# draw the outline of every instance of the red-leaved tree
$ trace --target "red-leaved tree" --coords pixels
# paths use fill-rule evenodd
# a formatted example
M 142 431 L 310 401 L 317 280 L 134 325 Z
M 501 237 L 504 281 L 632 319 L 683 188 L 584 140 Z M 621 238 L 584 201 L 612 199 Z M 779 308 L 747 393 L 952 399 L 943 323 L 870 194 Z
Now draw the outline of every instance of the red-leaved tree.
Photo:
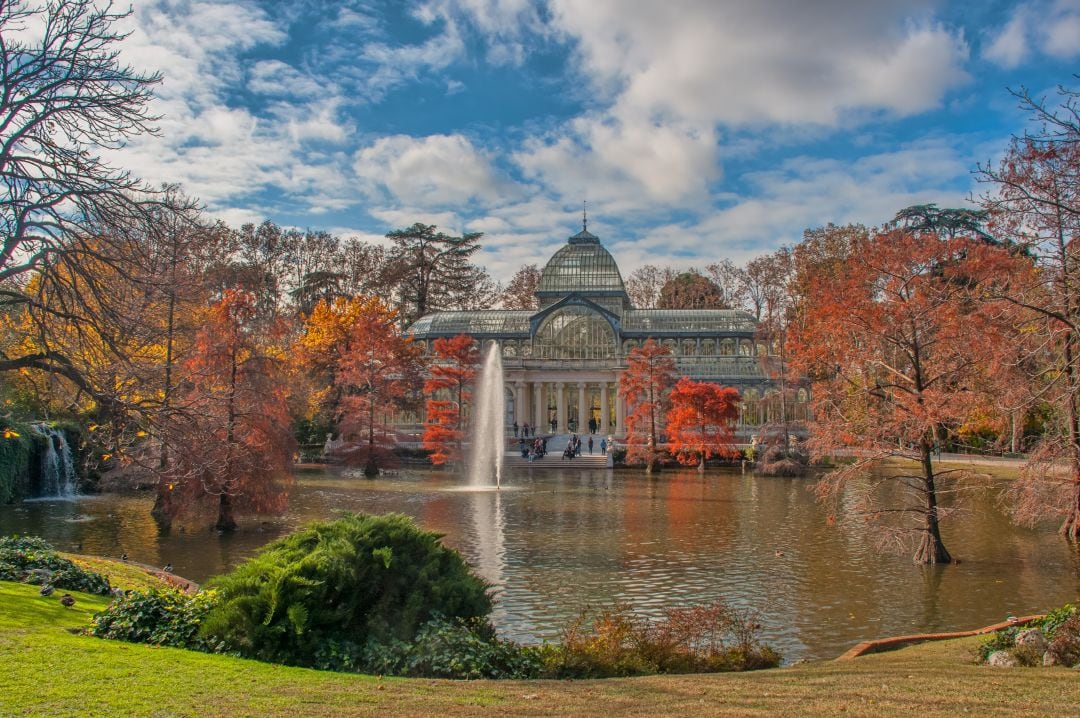
M 972 280 L 965 261 L 974 247 L 970 238 L 943 239 L 933 234 L 896 231 L 854 241 L 850 260 L 825 281 L 811 281 L 801 320 L 792 329 L 789 348 L 799 370 L 813 380 L 815 422 L 811 442 L 814 454 L 854 453 L 855 461 L 829 473 L 817 485 L 821 498 L 857 498 L 848 514 L 879 522 L 889 536 L 914 545 L 915 563 L 949 563 L 952 559 L 941 538 L 942 493 L 952 493 L 957 484 L 942 482 L 951 477 L 934 466 L 936 432 L 956 426 L 990 404 L 988 375 L 994 370 L 987 360 L 998 335 L 991 305 L 964 301 Z M 918 470 L 870 470 L 886 457 L 902 457 L 916 462 Z
M 647 475 L 656 470 L 660 453 L 659 438 L 667 404 L 667 395 L 674 381 L 675 363 L 670 350 L 650 338 L 640 347 L 634 348 L 627 357 L 627 368 L 619 377 L 619 393 L 625 402 L 628 409 L 626 420 L 627 444 L 627 462 L 645 462 Z
M 679 463 L 686 465 L 697 465 L 699 471 L 704 471 L 706 460 L 715 455 L 729 455 L 734 453 L 734 426 L 738 416 L 739 393 L 734 389 L 707 382 L 697 382 L 685 377 L 679 379 L 669 396 L 670 406 L 666 416 L 669 450 Z
M 171 518 L 199 511 L 216 511 L 215 529 L 225 531 L 235 530 L 238 513 L 275 513 L 285 508 L 294 446 L 289 420 L 283 353 L 279 344 L 285 333 L 280 321 L 260 319 L 253 294 L 229 289 L 208 310 L 194 347 L 183 364 L 182 393 L 170 435 L 175 443 L 166 470 L 172 497 L 165 505 Z
M 1060 87 L 1058 105 L 1049 105 L 1025 91 L 1015 93 L 1034 121 L 1034 126 L 1009 146 L 999 166 L 980 166 L 980 179 L 995 186 L 983 199 L 983 207 L 988 210 L 994 235 L 1006 244 L 1001 249 L 984 248 L 986 293 L 1009 304 L 1017 341 L 1008 348 L 1015 356 L 1015 365 L 1031 378 L 1017 384 L 1029 392 L 1027 406 L 1049 405 L 1054 412 L 1021 474 L 1006 493 L 1015 519 L 1028 526 L 1051 517 L 1061 521 L 1060 533 L 1073 541 L 1080 539 L 1080 297 L 1076 291 L 1080 284 L 1080 153 L 1080 90 Z
M 465 407 L 471 395 L 468 388 L 478 374 L 480 361 L 479 349 L 473 339 L 465 334 L 449 338 L 438 338 L 433 343 L 434 356 L 428 370 L 429 374 L 424 384 L 424 392 L 429 397 L 426 404 L 427 420 L 423 437 L 423 447 L 432 451 L 431 460 L 436 465 L 460 461 L 463 456 L 463 446 L 465 426 Z
M 397 327 L 397 312 L 389 308 L 378 298 L 370 298 L 356 310 L 355 318 L 347 332 L 345 349 L 338 365 L 334 382 L 340 391 L 342 453 L 348 463 L 363 465 L 365 476 L 377 476 L 381 467 L 393 462 L 392 449 L 396 441 L 393 429 L 394 414 L 412 408 L 415 398 L 412 389 L 419 383 L 420 363 L 419 348 L 410 337 L 401 335 Z

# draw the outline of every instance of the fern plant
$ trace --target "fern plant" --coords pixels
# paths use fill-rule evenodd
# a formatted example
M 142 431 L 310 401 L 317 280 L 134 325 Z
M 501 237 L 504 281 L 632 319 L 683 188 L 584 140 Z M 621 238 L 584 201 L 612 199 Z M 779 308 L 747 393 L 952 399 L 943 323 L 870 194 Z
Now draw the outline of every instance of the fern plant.
M 327 665 L 327 645 L 344 665 L 353 662 L 360 648 L 373 642 L 412 641 L 422 626 L 437 615 L 450 619 L 486 618 L 492 607 L 486 583 L 472 574 L 458 552 L 442 546 L 439 535 L 419 529 L 408 517 L 397 514 L 374 516 L 350 514 L 339 520 L 313 523 L 298 532 L 269 544 L 262 552 L 232 572 L 211 582 L 220 600 L 207 616 L 200 634 L 208 640 L 219 641 L 245 656 L 295 665 Z

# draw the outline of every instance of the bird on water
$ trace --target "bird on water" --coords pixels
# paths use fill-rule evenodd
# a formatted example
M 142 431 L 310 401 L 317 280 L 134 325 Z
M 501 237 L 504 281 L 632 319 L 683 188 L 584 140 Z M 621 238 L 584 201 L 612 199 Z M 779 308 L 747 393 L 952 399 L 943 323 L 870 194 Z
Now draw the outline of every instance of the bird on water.
M 171 573 L 173 570 L 173 566 L 171 563 L 167 563 L 163 568 L 163 571 L 167 573 Z
M 122 552 L 121 559 L 123 561 L 127 561 L 128 559 L 128 555 L 125 551 L 123 554 Z

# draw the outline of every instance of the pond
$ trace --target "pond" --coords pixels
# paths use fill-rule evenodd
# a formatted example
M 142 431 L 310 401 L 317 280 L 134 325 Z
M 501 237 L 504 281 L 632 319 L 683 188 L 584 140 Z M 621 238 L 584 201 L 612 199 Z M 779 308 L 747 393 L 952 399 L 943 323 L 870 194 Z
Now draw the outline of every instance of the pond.
M 374 481 L 327 472 L 300 474 L 286 515 L 266 521 L 253 520 L 232 536 L 206 531 L 159 533 L 148 513 L 153 499 L 147 495 L 109 495 L 66 501 L 38 500 L 0 508 L 0 532 L 41 535 L 62 550 L 129 558 L 157 566 L 172 562 L 176 573 L 200 582 L 235 565 L 270 540 L 312 519 L 331 517 L 341 511 L 405 513 L 445 537 L 496 588 L 495 624 L 503 635 L 527 642 L 554 639 L 583 607 L 625 602 L 641 613 L 655 617 L 666 606 L 702 603 L 719 598 L 762 610 L 765 639 L 783 652 L 786 661 L 834 657 L 861 640 L 920 632 L 964 630 L 1061 605 L 1080 597 L 1080 556 L 1049 527 L 1033 530 L 1012 527 L 1001 513 L 991 490 L 975 495 L 966 512 L 950 519 L 943 529 L 947 546 L 961 564 L 941 567 L 915 567 L 906 555 L 882 554 L 869 527 L 828 524 L 827 509 L 816 502 L 806 479 L 759 478 L 734 472 L 666 472 L 651 480 L 638 472 L 515 470 L 505 478 L 503 492 L 464 491 L 455 477 L 439 472 L 412 472 Z

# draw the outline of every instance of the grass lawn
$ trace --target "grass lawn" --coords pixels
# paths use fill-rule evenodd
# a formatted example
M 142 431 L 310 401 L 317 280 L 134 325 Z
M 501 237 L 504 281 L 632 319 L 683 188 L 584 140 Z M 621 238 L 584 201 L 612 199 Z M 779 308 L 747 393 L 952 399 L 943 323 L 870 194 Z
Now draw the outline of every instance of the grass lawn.
M 41 598 L 36 587 L 0 582 L 0 716 L 289 716 L 474 716 L 531 715 L 616 716 L 701 715 L 954 716 L 964 714 L 1046 716 L 1075 715 L 1080 702 L 1080 673 L 1066 669 L 995 669 L 970 664 L 971 649 L 978 639 L 939 642 L 842 662 L 824 662 L 753 673 L 579 681 L 454 681 L 377 678 L 277 666 L 247 660 L 103 640 L 71 633 L 107 603 L 107 599 L 78 593 L 73 608 L 63 608 L 55 597 Z

